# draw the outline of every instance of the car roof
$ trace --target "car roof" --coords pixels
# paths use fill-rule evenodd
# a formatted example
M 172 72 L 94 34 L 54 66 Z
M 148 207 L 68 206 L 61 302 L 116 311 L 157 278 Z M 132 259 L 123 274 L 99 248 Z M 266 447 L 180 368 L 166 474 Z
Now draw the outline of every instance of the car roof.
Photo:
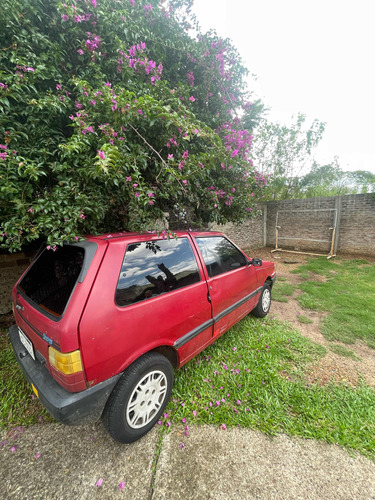
M 222 233 L 215 231 L 179 231 L 158 232 L 154 231 L 150 231 L 142 233 L 134 232 L 128 232 L 126 231 L 114 233 L 106 233 L 99 235 L 90 235 L 86 236 L 86 240 L 104 240 L 111 241 L 109 240 L 127 239 L 137 237 L 143 237 L 148 235 L 154 238 L 160 238 L 162 239 L 164 235 L 169 233 L 172 238 L 175 234 L 178 238 L 179 237 L 187 236 L 189 234 L 192 236 L 207 236 L 222 235 Z

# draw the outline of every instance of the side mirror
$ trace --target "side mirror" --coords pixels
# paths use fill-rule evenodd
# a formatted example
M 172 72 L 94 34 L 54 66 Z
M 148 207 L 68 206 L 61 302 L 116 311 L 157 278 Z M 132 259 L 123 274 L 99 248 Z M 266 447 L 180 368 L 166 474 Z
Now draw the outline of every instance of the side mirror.
M 253 258 L 250 262 L 253 266 L 257 266 L 261 267 L 262 265 L 262 259 L 260 258 Z

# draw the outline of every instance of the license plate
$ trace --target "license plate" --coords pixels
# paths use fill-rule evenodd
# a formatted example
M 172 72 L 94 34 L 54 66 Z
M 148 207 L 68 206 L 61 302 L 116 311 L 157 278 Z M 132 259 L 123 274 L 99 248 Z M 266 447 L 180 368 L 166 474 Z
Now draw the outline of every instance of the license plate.
M 19 328 L 18 328 L 20 340 L 23 345 L 26 349 L 32 358 L 35 360 L 35 357 L 33 345 L 32 343 L 22 330 Z

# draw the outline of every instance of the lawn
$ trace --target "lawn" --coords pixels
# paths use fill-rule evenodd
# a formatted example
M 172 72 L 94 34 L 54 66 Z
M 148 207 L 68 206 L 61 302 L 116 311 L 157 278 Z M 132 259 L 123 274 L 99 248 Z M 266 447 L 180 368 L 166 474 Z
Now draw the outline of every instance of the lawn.
M 288 324 L 267 318 L 261 321 L 248 316 L 187 365 L 177 374 L 171 402 L 164 417 L 159 423 L 166 426 L 179 422 L 185 423 L 188 434 L 190 425 L 211 424 L 221 427 L 238 426 L 258 429 L 270 435 L 282 432 L 295 436 L 318 439 L 355 449 L 374 458 L 375 440 L 375 391 L 364 384 L 356 388 L 333 384 L 326 386 L 310 385 L 306 383 L 304 375 L 308 370 L 310 364 L 325 354 L 325 349 L 303 337 Z
M 310 260 L 293 271 L 293 273 L 304 274 L 309 273 L 310 279 L 299 286 L 303 293 L 298 299 L 301 306 L 307 309 L 326 311 L 330 313 L 322 320 L 321 331 L 329 341 L 338 341 L 348 344 L 353 344 L 357 339 L 363 341 L 370 347 L 375 348 L 375 265 L 363 260 L 346 260 L 342 259 L 330 260 L 323 258 Z M 324 276 L 324 281 L 319 278 Z

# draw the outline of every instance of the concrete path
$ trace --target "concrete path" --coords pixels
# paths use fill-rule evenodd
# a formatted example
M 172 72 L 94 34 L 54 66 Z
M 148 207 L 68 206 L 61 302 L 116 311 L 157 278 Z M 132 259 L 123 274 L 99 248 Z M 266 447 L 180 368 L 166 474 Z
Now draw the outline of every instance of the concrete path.
M 93 426 L 79 427 L 68 427 L 57 424 L 37 425 L 26 429 L 15 439 L 2 433 L 1 440 L 7 441 L 0 449 L 0 499 L 104 499 L 121 498 L 134 500 L 205 499 L 296 499 L 333 500 L 348 499 L 375 500 L 375 463 L 359 455 L 351 456 L 343 449 L 320 442 L 290 438 L 284 435 L 271 439 L 259 432 L 243 429 L 222 430 L 213 427 L 191 428 L 188 437 L 184 435 L 184 428 L 175 427 L 170 433 L 161 435 L 160 429 L 155 429 L 141 440 L 131 445 L 116 444 L 98 423 Z

